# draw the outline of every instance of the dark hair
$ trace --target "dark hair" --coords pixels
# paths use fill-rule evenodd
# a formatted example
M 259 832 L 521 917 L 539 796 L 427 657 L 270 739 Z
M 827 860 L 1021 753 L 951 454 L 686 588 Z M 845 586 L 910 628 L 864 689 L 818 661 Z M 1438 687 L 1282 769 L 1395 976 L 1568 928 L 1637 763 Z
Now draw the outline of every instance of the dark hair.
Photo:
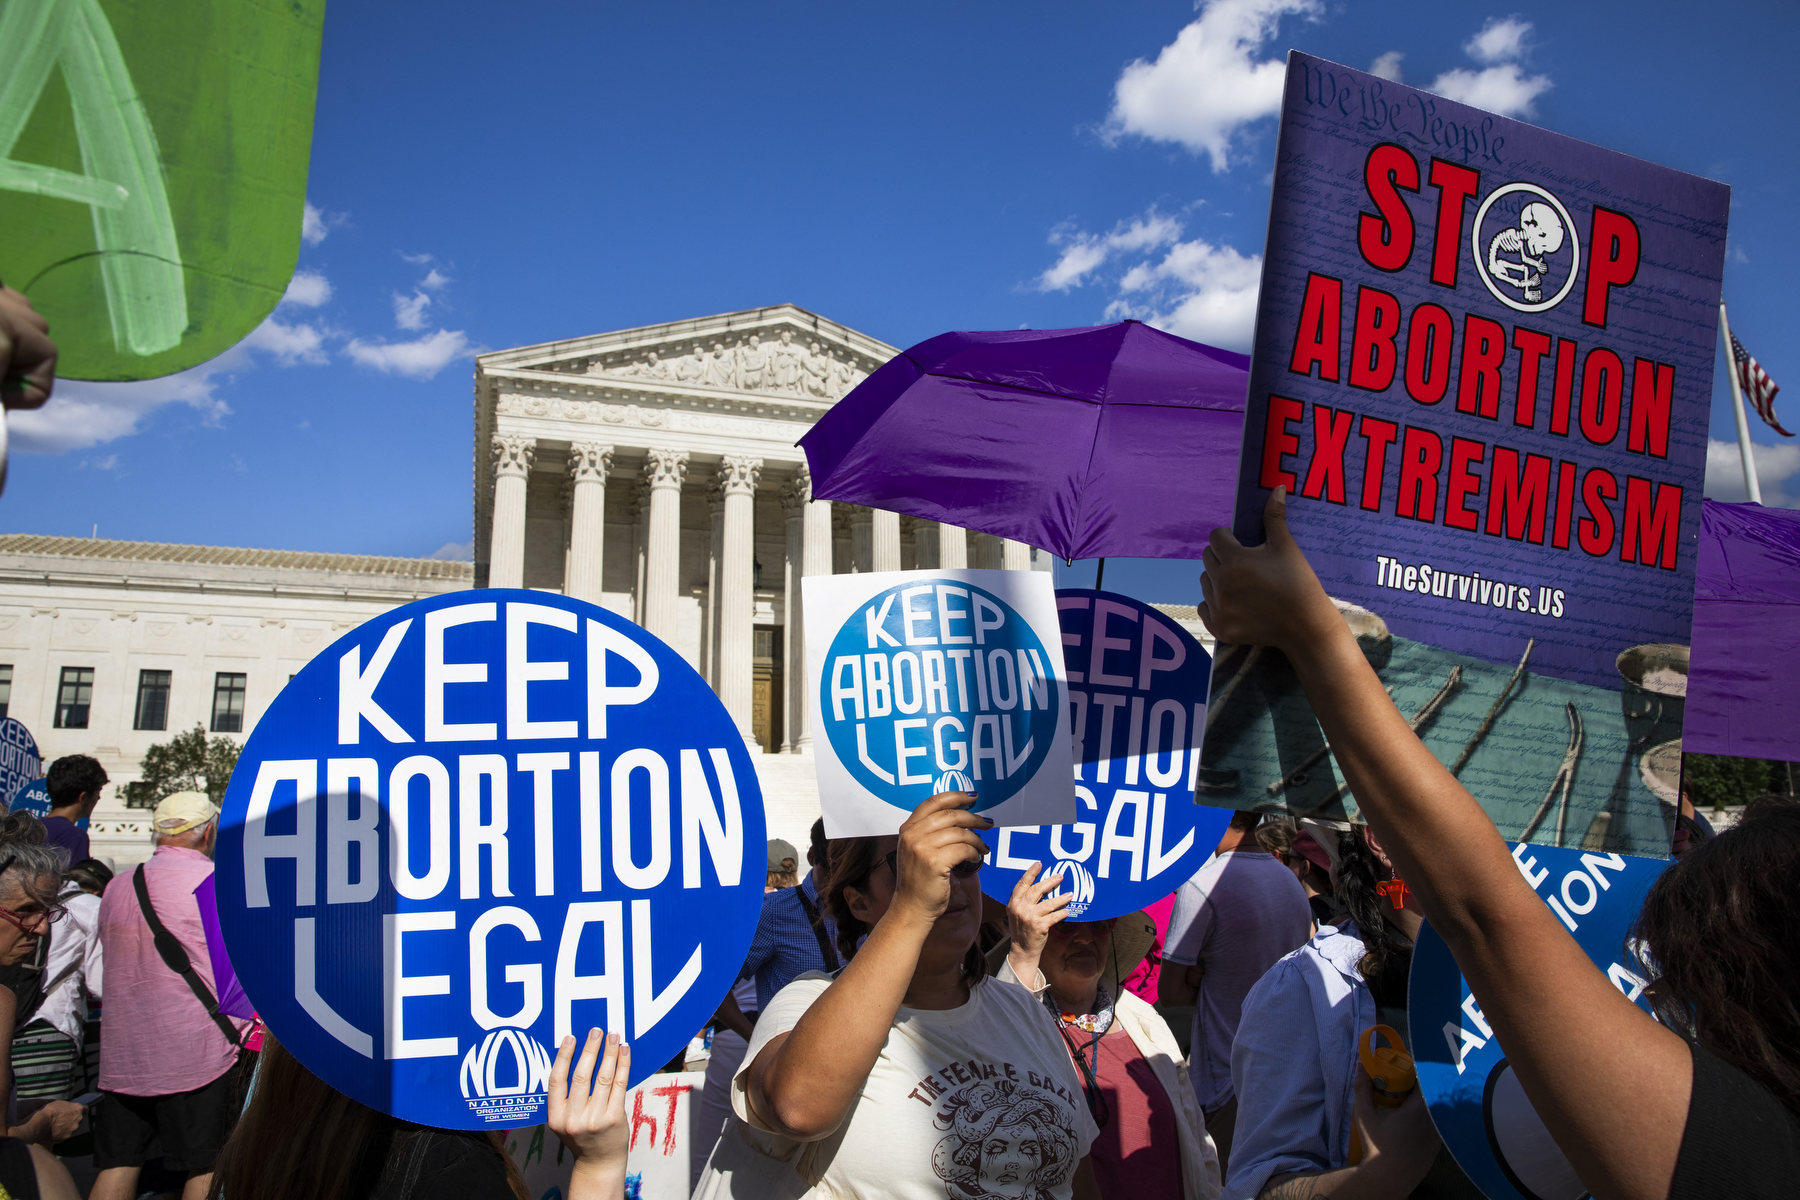
M 435 1130 L 391 1118 L 338 1092 L 305 1068 L 265 1030 L 256 1088 L 217 1159 L 207 1200 L 314 1200 L 321 1197 L 361 1200 L 377 1193 L 387 1163 L 399 1161 L 407 1141 L 421 1137 L 465 1139 L 488 1146 L 505 1161 L 507 1177 L 515 1200 L 531 1200 L 519 1169 L 489 1135 Z
M 78 803 L 84 795 L 100 790 L 108 781 L 107 773 L 97 759 L 84 755 L 69 755 L 54 760 L 46 773 L 46 786 L 52 808 L 63 808 Z
M 1239 810 L 1234 812 L 1229 820 L 1229 828 L 1246 833 L 1256 830 L 1264 815 L 1252 810 Z
M 810 832 L 810 863 L 823 870 L 827 861 L 829 850 L 829 843 L 825 834 L 822 816 L 812 824 Z
M 1284 858 L 1290 853 L 1298 827 L 1293 819 L 1285 817 L 1270 817 L 1259 825 L 1255 831 L 1256 841 L 1264 850 L 1279 858 Z
M 1378 1006 L 1405 1006 L 1409 973 L 1413 944 L 1385 918 L 1383 910 L 1392 911 L 1392 902 L 1377 891 L 1378 884 L 1393 878 L 1393 873 L 1369 845 L 1364 829 L 1360 826 L 1339 835 L 1339 856 L 1335 879 L 1337 900 L 1357 926 L 1366 951 L 1358 966 Z
M 70 866 L 65 874 L 68 879 L 75 882 L 85 890 L 90 889 L 97 893 L 102 892 L 114 877 L 114 871 L 104 862 L 95 858 L 88 858 Z
M 48 844 L 46 830 L 38 818 L 26 811 L 0 813 L 0 880 L 12 875 L 18 887 L 27 897 L 47 907 L 54 906 L 69 853 L 65 848 Z M 46 877 L 54 881 L 47 890 L 40 884 Z
M 1658 1019 L 1769 1089 L 1792 1112 L 1800 1116 L 1800 1012 L 1793 981 L 1800 978 L 1800 945 L 1793 936 L 1800 925 L 1800 802 L 1788 797 L 1762 796 L 1749 803 L 1736 825 L 1701 844 L 1663 872 L 1648 893 L 1633 931 L 1650 974 L 1649 999 Z
M 823 896 L 826 911 L 835 924 L 837 949 L 841 961 L 847 963 L 854 957 L 859 943 L 872 929 L 850 911 L 845 893 L 850 887 L 863 888 L 881 860 L 881 837 L 853 837 L 832 840 L 828 845 Z M 971 943 L 961 965 L 961 979 L 971 989 L 987 976 L 985 959 L 982 954 L 978 936 Z

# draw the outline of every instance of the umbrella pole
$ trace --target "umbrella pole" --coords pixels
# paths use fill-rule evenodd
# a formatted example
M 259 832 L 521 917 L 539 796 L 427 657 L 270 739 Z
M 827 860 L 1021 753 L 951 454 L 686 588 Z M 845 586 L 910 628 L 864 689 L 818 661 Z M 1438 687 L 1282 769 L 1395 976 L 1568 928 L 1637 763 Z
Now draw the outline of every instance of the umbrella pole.
M 1098 562 L 1094 587 L 1095 591 L 1104 590 L 1102 586 L 1104 574 L 1105 558 L 1101 557 Z

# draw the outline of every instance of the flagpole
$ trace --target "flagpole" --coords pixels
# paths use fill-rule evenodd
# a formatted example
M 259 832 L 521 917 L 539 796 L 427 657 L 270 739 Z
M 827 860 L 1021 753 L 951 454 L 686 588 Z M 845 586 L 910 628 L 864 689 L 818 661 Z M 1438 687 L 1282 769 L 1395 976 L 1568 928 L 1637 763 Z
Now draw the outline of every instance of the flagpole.
M 1753 503 L 1762 504 L 1762 497 L 1754 465 L 1749 431 L 1737 369 L 1737 362 L 1731 339 L 1724 301 L 1720 300 L 1720 324 L 1727 363 L 1727 373 L 1733 398 L 1733 409 L 1748 498 Z

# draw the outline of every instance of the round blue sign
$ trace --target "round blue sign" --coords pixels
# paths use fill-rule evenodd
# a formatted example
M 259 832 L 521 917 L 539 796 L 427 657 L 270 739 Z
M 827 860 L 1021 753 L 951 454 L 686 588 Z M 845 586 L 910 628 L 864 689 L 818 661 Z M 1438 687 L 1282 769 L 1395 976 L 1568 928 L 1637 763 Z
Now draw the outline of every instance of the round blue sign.
M 39 778 L 28 783 L 22 787 L 13 795 L 9 811 L 29 813 L 42 819 L 49 813 L 51 805 L 50 797 L 47 788 L 47 779 Z
M 818 700 L 828 738 L 839 760 L 869 793 L 908 812 L 941 790 L 974 790 L 977 812 L 998 805 L 1013 797 L 1038 772 L 1056 735 L 1061 697 L 1053 659 L 1024 616 L 993 593 L 969 583 L 936 579 L 899 584 L 863 602 L 832 638 L 822 673 Z
M 1065 825 L 998 828 L 982 834 L 991 851 L 981 880 L 986 893 L 1004 904 L 1021 874 L 1036 860 L 1049 872 L 1060 872 L 1072 898 L 1067 910 L 1071 920 L 1101 920 L 1137 911 L 1173 892 L 1207 861 L 1231 817 L 1231 811 L 1195 805 L 1192 779 L 1200 761 L 1210 658 L 1195 638 L 1166 614 L 1126 596 L 1083 589 L 1059 589 L 1056 594 L 1069 692 L 1079 821 Z
M 7 717 L 0 720 L 0 801 L 9 806 L 21 789 L 43 775 L 43 763 L 35 740 L 28 728 L 16 718 Z
M 740 970 L 761 905 L 765 835 L 760 791 L 743 735 L 699 675 L 671 649 L 633 624 L 596 606 L 545 592 L 486 590 L 433 597 L 398 608 L 354 630 L 308 664 L 282 691 L 250 735 L 225 796 L 215 861 L 219 916 L 231 958 L 250 1000 L 285 1046 L 316 1075 L 357 1100 L 402 1119 L 444 1128 L 490 1129 L 544 1121 L 549 1067 L 562 1036 L 601 1027 L 633 1043 L 633 1084 L 657 1070 L 704 1025 Z
M 1589 1194 L 1529 1102 L 1500 1045 L 1442 938 L 1426 923 L 1416 943 L 1409 982 L 1408 1021 L 1419 1086 L 1441 1138 L 1467 1176 L 1492 1200 L 1581 1200 Z M 1518 843 L 1512 853 L 1523 876 L 1591 958 L 1627 998 L 1644 1008 L 1645 969 L 1626 941 L 1649 888 L 1668 865 L 1666 861 Z

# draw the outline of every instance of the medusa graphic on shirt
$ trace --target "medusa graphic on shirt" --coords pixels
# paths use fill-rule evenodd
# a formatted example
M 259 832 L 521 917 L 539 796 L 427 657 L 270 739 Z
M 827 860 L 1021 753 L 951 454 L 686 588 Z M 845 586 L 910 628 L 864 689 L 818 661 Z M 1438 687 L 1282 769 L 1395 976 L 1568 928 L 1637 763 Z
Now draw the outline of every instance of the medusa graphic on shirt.
M 936 1126 L 949 1130 L 933 1150 L 933 1166 L 951 1200 L 1003 1197 L 1013 1200 L 1047 1200 L 1053 1190 L 1068 1180 L 1076 1164 L 1076 1136 L 1071 1115 L 1050 1096 L 1011 1080 L 1000 1079 L 971 1084 L 951 1094 L 937 1113 Z

